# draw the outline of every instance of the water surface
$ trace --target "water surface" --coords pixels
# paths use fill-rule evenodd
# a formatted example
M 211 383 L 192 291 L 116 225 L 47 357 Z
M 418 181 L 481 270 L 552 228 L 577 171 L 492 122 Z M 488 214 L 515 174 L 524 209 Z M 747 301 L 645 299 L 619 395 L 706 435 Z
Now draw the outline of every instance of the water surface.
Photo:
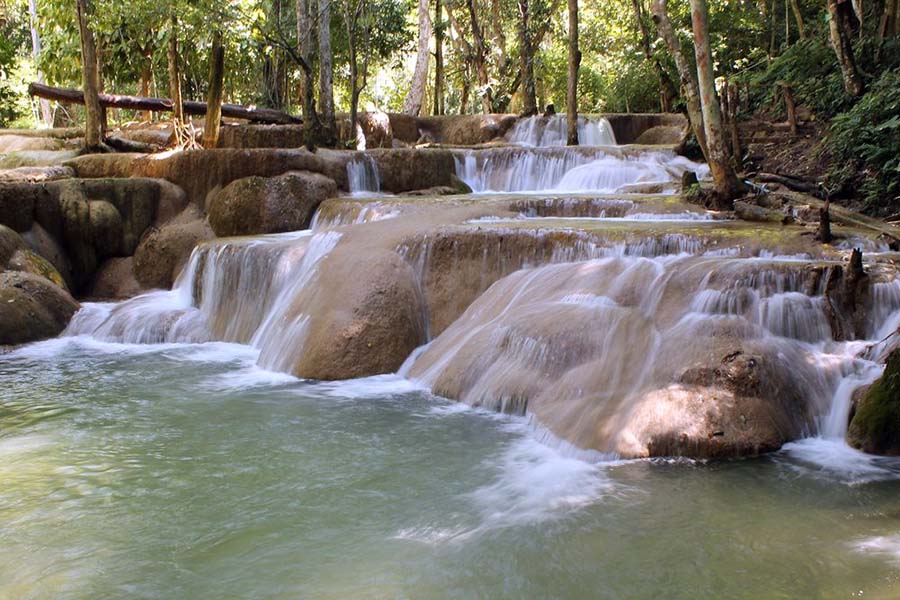
M 436 398 L 403 379 L 386 377 L 330 384 L 305 382 L 257 368 L 255 350 L 228 344 L 132 346 L 65 337 L 0 355 L 0 598 L 794 598 L 894 598 L 900 596 L 900 469 L 896 462 L 865 457 L 835 442 L 807 439 L 769 458 L 708 464 L 679 461 L 597 461 L 546 442 L 524 420 L 480 412 Z

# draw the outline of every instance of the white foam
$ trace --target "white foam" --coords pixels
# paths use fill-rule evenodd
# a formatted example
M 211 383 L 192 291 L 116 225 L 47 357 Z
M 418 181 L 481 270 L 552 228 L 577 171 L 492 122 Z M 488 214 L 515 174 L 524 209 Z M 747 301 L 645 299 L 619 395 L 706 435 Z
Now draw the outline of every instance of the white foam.
M 338 381 L 316 382 L 315 393 L 332 397 L 350 399 L 406 393 L 425 390 L 425 387 L 415 382 L 394 374 L 389 374 L 362 378 Z
M 853 547 L 857 552 L 876 555 L 900 567 L 900 534 L 885 536 L 876 536 L 860 540 L 852 544 Z
M 900 479 L 900 459 L 888 458 L 870 455 L 852 448 L 841 439 L 808 438 L 785 444 L 780 453 L 798 462 L 792 465 L 802 473 L 840 482 L 849 485 L 858 485 L 878 481 Z

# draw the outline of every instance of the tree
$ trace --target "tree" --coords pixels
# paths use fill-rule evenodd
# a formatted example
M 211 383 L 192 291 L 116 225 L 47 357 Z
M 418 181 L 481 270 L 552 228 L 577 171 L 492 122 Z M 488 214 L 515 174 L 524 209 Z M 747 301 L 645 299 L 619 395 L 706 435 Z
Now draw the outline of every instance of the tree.
M 82 66 L 82 75 L 85 103 L 85 149 L 93 151 L 102 149 L 103 145 L 102 109 L 99 100 L 100 87 L 99 66 L 94 38 L 88 19 L 91 14 L 89 0 L 77 0 L 76 5 L 78 22 L 81 44 Z
M 676 65 L 680 80 L 682 93 L 685 99 L 687 115 L 690 125 L 705 158 L 709 161 L 709 154 L 707 146 L 697 79 L 697 72 L 684 55 L 680 42 L 675 33 L 668 15 L 666 4 L 666 0 L 654 0 L 651 5 L 651 10 L 654 22 L 670 53 Z
M 181 74 L 179 66 L 178 41 L 178 18 L 173 5 L 169 20 L 169 27 L 167 51 L 167 60 L 169 80 L 169 92 L 173 107 L 173 121 L 176 138 L 180 146 L 186 142 L 185 135 L 183 106 L 181 90 Z
M 531 37 L 530 26 L 530 14 L 529 0 L 517 0 L 519 14 L 518 27 L 518 34 L 520 50 L 520 67 L 523 80 L 522 96 L 523 102 L 522 116 L 531 116 L 537 114 L 538 110 L 536 95 L 534 68 L 534 49 Z
M 224 61 L 225 51 L 221 31 L 217 29 L 213 33 L 212 44 L 209 61 L 209 77 L 207 101 L 207 111 L 203 136 L 203 145 L 207 148 L 215 148 L 218 143 L 220 128 L 222 103 L 224 90 L 224 77 L 225 65 Z
M 568 0 L 568 22 L 569 26 L 568 37 L 568 74 L 566 99 L 567 109 L 567 145 L 578 145 L 577 118 L 577 100 L 578 74 L 582 56 L 578 44 L 578 0 Z
M 318 28 L 319 70 L 319 101 L 321 113 L 321 120 L 324 145 L 332 146 L 337 142 L 336 131 L 335 109 L 333 95 L 333 56 L 331 44 L 331 0 L 319 0 L 318 11 Z
M 38 27 L 38 16 L 36 0 L 28 0 L 33 59 L 36 65 L 39 64 L 41 51 L 41 42 Z M 49 101 L 45 99 L 41 99 L 40 103 L 42 119 L 47 127 L 52 127 L 53 123 L 53 115 Z M 44 84 L 44 76 L 41 70 L 37 70 L 37 81 Z
M 403 113 L 411 115 L 418 115 L 421 111 L 427 85 L 429 62 L 429 44 L 432 30 L 429 12 L 429 0 L 418 0 L 418 46 L 416 62 L 410 88 L 404 103 Z
M 486 57 L 488 53 L 482 30 L 479 24 L 474 2 L 474 0 L 466 0 L 466 4 L 469 14 L 474 44 L 473 60 L 478 79 L 483 113 L 491 113 L 493 104 L 493 96 L 489 81 L 486 61 Z
M 829 16 L 829 28 L 831 40 L 834 49 L 841 69 L 845 91 L 852 96 L 861 96 L 864 90 L 862 79 L 856 65 L 849 31 L 852 9 L 848 0 L 827 0 L 827 5 Z
M 668 74 L 657 57 L 653 54 L 649 32 L 644 20 L 644 11 L 642 0 L 632 0 L 632 6 L 636 25 L 640 37 L 641 45 L 645 58 L 655 73 L 659 82 L 660 107 L 662 112 L 669 112 L 671 106 L 677 97 L 677 92 Z
M 366 0 L 343 0 L 345 22 L 349 51 L 351 95 L 350 124 L 355 149 L 365 149 L 365 138 L 358 139 L 360 135 L 357 131 L 357 117 L 360 94 L 367 84 L 369 52 L 369 45 L 371 38 L 371 22 L 366 13 Z M 360 71 L 358 45 L 359 37 L 363 40 L 363 56 L 362 73 L 360 78 Z
M 441 0 L 435 0 L 434 34 L 435 36 L 435 63 L 433 111 L 435 115 L 445 115 L 444 96 L 444 57 L 443 52 L 444 32 L 445 24 L 442 18 L 442 4 Z
M 715 80 L 709 43 L 708 10 L 706 0 L 690 0 L 699 90 L 708 154 L 708 163 L 713 177 L 719 209 L 730 208 L 733 204 L 733 199 L 745 191 L 745 186 L 738 178 L 730 163 L 725 140 L 720 106 L 715 87 Z

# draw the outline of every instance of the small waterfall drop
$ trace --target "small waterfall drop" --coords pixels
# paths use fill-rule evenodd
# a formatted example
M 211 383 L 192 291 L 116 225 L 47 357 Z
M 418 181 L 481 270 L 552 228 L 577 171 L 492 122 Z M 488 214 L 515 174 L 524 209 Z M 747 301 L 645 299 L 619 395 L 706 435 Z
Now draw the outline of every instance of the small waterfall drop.
M 85 303 L 69 324 L 63 335 L 88 335 L 106 341 L 133 343 L 190 343 L 220 341 L 248 344 L 261 350 L 260 360 L 263 367 L 285 370 L 281 352 L 297 352 L 302 345 L 302 327 L 307 317 L 298 299 L 317 271 L 318 266 L 339 241 L 342 234 L 332 231 L 314 234 L 308 231 L 208 242 L 196 247 L 171 291 L 153 291 L 120 303 Z
M 627 191 L 634 186 L 656 186 L 665 191 L 674 191 L 683 173 L 687 170 L 695 171 L 702 178 L 709 174 L 706 166 L 675 155 L 673 151 L 649 151 L 631 154 L 597 148 L 501 148 L 482 150 L 457 151 L 455 155 L 457 175 L 477 193 L 545 191 L 612 193 Z
M 381 189 L 381 181 L 378 167 L 374 159 L 368 154 L 362 152 L 355 155 L 347 164 L 348 187 L 351 194 L 374 193 L 380 193 Z
M 514 125 L 507 138 L 510 143 L 531 147 L 567 146 L 567 115 L 553 115 L 551 116 L 534 116 L 521 119 Z M 580 116 L 577 120 L 577 128 L 580 146 L 614 146 L 617 142 L 611 125 L 607 119 L 594 116 Z

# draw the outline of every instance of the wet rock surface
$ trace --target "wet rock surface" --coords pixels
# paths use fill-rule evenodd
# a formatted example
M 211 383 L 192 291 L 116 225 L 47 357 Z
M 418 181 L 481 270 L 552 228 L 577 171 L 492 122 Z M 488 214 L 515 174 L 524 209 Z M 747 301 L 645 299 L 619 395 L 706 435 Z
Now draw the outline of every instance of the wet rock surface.
M 900 455 L 900 350 L 895 350 L 888 358 L 883 376 L 877 381 L 866 389 L 861 391 L 861 396 L 849 427 L 848 440 L 851 445 L 869 453 L 896 456 Z

